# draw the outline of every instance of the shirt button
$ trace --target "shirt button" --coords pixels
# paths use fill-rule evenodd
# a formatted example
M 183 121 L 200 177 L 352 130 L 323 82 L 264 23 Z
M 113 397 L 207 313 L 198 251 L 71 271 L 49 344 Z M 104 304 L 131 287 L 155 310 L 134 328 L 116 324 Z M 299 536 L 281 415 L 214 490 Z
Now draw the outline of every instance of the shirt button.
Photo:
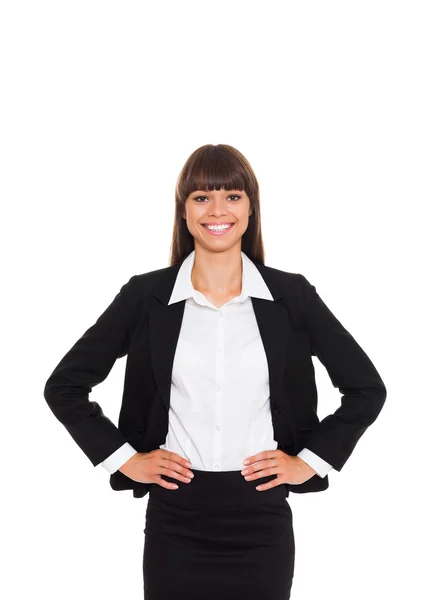
M 215 464 L 214 467 L 215 470 L 219 470 L 219 465 L 217 464 Z
M 218 424 L 216 427 L 217 430 L 220 430 L 220 426 Z
M 220 390 L 222 389 L 220 385 L 217 385 L 216 387 L 218 391 L 222 391 Z

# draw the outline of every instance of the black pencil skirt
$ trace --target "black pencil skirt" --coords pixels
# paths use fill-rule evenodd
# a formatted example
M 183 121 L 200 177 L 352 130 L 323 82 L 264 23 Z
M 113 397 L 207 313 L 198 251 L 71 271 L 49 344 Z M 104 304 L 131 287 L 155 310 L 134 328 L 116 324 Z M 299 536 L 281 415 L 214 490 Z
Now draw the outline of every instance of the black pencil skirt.
M 190 483 L 185 483 L 163 475 L 164 480 L 180 485 L 178 489 L 172 490 L 151 483 L 146 511 L 143 560 L 144 600 L 289 600 L 294 570 L 295 548 L 291 508 L 288 502 L 289 485 L 281 484 L 259 492 L 255 487 L 276 478 L 276 475 L 246 481 L 240 471 L 201 471 L 193 469 L 194 477 Z

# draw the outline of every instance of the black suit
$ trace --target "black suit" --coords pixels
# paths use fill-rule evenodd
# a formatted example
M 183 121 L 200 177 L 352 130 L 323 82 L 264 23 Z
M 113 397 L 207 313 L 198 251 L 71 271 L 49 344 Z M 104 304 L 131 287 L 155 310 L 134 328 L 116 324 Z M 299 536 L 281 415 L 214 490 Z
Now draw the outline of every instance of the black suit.
M 181 262 L 176 265 L 131 277 L 97 320 L 63 357 L 46 382 L 44 396 L 52 411 L 94 465 L 99 464 L 127 441 L 139 452 L 150 452 L 166 442 L 172 366 L 183 315 L 185 300 L 167 306 Z M 254 297 L 252 303 L 269 365 L 270 398 L 274 436 L 279 448 L 290 455 L 295 455 L 306 446 L 340 472 L 366 428 L 375 421 L 386 399 L 386 388 L 379 374 L 368 356 L 322 301 L 313 285 L 302 275 L 283 271 L 254 262 L 272 294 L 274 302 Z M 103 413 L 100 405 L 87 399 L 92 387 L 105 380 L 117 359 L 126 355 L 127 359 L 122 404 L 117 428 Z M 316 356 L 325 367 L 333 384 L 342 394 L 340 408 L 320 421 L 317 415 L 317 393 L 312 356 Z M 151 484 L 138 483 L 117 471 L 109 477 L 113 490 L 133 489 L 134 497 L 142 497 L 148 493 Z M 301 493 L 325 490 L 329 486 L 328 478 L 315 475 L 303 484 L 289 486 L 290 491 Z

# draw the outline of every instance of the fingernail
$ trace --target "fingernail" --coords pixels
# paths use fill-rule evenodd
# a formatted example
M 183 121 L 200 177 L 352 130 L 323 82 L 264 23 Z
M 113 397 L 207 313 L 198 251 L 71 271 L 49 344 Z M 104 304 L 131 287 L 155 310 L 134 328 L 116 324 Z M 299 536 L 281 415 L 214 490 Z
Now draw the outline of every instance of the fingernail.
M 248 465 L 250 461 L 247 459 L 243 461 L 245 462 L 242 464 Z
M 186 466 L 190 468 L 192 466 L 190 462 L 188 460 L 185 464 Z

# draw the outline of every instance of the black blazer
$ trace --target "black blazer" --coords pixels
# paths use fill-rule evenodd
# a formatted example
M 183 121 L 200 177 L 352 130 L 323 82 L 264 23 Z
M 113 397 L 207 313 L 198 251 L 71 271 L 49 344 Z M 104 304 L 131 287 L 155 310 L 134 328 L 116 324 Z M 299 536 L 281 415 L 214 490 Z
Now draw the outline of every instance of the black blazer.
M 150 452 L 165 442 L 168 431 L 168 416 L 172 367 L 186 301 L 167 305 L 182 261 L 176 265 L 133 276 L 123 286 L 107 308 L 59 362 L 45 384 L 44 396 L 50 408 L 95 467 L 127 441 L 139 452 Z M 340 471 L 367 427 L 375 421 L 386 399 L 386 388 L 374 365 L 352 336 L 332 313 L 309 282 L 303 275 L 283 271 L 254 262 L 272 294 L 274 301 L 253 297 L 252 302 L 269 365 L 270 399 L 274 438 L 278 443 L 278 448 L 291 455 L 297 455 L 303 447 L 307 447 Z M 127 355 L 122 403 L 117 427 L 103 412 L 99 404 L 87 398 L 93 387 L 105 380 L 117 359 Z M 325 367 L 333 384 L 341 393 L 341 404 L 334 413 L 320 421 L 317 415 L 317 393 L 312 356 L 317 357 Z M 110 485 L 115 490 L 132 489 L 134 497 L 144 497 L 152 485 L 133 481 L 118 470 L 110 476 Z M 290 491 L 301 493 L 326 490 L 329 486 L 328 475 L 323 478 L 316 475 L 300 485 L 286 484 L 286 496 Z

